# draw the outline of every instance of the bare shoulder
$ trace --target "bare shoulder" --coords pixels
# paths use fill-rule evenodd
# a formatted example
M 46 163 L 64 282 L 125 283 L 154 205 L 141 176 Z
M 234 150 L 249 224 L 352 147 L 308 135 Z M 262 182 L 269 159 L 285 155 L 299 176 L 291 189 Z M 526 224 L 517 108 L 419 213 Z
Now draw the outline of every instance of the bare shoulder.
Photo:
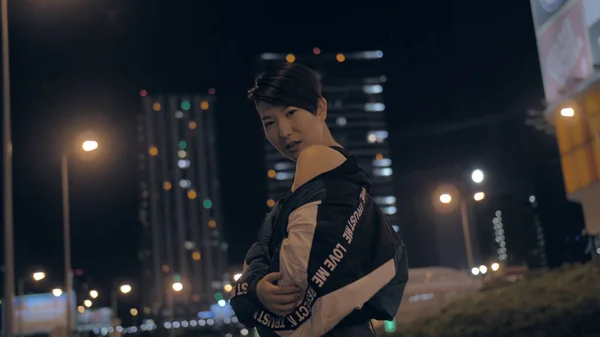
M 313 145 L 303 150 L 299 155 L 296 162 L 296 170 L 294 182 L 291 190 L 294 191 L 301 186 L 315 177 L 321 174 L 332 170 L 338 167 L 346 161 L 346 157 L 337 151 L 329 147 L 321 145 Z

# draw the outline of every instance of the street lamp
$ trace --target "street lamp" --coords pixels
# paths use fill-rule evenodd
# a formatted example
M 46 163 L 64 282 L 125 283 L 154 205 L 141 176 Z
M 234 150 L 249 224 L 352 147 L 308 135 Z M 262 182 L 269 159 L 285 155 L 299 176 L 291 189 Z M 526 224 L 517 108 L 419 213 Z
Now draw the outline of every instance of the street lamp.
M 91 298 L 96 299 L 99 295 L 98 291 L 96 290 L 91 290 L 89 294 Z
M 473 182 L 478 184 L 483 182 L 484 178 L 484 174 L 482 170 L 478 169 L 477 169 L 472 172 L 471 178 Z
M 92 301 L 88 299 L 87 298 L 84 302 L 84 306 L 88 308 L 90 308 L 92 305 Z
M 63 225 L 64 247 L 64 254 L 65 280 L 67 296 L 66 309 L 66 322 L 67 336 L 70 337 L 72 334 L 72 330 L 74 325 L 72 321 L 72 310 L 71 306 L 72 300 L 72 292 L 71 261 L 70 225 L 69 189 L 68 180 L 68 152 L 63 152 L 61 159 L 62 196 L 63 210 Z M 98 142 L 91 140 L 87 140 L 82 143 L 82 149 L 87 152 L 92 151 L 98 148 Z
M 61 289 L 57 288 L 53 289 L 52 292 L 53 296 L 58 297 L 60 297 L 62 295 L 63 291 Z
M 23 335 L 23 310 L 24 312 L 23 303 L 24 289 L 26 278 L 19 278 L 17 282 L 17 293 L 19 300 L 19 308 L 20 313 L 19 316 L 19 335 Z M 47 275 L 43 272 L 39 271 L 40 272 L 34 272 L 31 276 L 34 282 L 38 282 L 44 279 Z
M 121 293 L 125 294 L 129 294 L 127 293 L 131 292 L 132 288 L 129 284 L 125 284 L 121 286 L 120 285 L 120 289 Z
M 439 199 L 441 203 L 445 204 L 449 204 L 452 200 L 452 199 L 451 195 L 447 193 L 442 193 L 444 194 L 441 194 Z
M 475 193 L 473 197 L 475 201 L 480 201 L 484 199 L 485 197 L 485 193 L 483 192 L 478 192 L 476 193 Z
M 178 292 L 182 290 L 183 288 L 183 286 L 181 282 L 176 282 L 174 283 L 173 283 L 172 287 L 174 291 Z

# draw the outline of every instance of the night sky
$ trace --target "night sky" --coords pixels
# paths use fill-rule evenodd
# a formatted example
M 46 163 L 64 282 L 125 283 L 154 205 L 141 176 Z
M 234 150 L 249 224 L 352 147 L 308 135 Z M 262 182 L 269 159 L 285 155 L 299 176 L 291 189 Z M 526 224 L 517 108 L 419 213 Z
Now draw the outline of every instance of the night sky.
M 383 49 L 388 81 L 385 93 L 396 183 L 402 195 L 414 192 L 415 186 L 405 181 L 413 173 L 482 164 L 494 184 L 514 187 L 515 199 L 537 192 L 541 203 L 546 199 L 546 230 L 555 250 L 561 251 L 565 236 L 578 232 L 582 226 L 578 206 L 566 205 L 554 138 L 523 125 L 527 109 L 541 109 L 543 94 L 529 1 L 487 3 L 473 0 L 447 1 L 313 1 L 291 2 L 257 0 L 244 2 L 129 0 L 10 1 L 10 18 L 17 276 L 41 266 L 49 272 L 49 282 L 62 282 L 62 226 L 59 159 L 61 151 L 73 146 L 78 133 L 90 130 L 98 133 L 102 149 L 93 160 L 70 158 L 73 268 L 83 269 L 87 278 L 101 285 L 115 278 L 139 278 L 138 254 L 141 226 L 137 220 L 139 188 L 137 126 L 135 121 L 140 110 L 140 88 L 152 93 L 194 93 L 216 88 L 220 155 L 230 260 L 239 263 L 254 238 L 265 211 L 265 170 L 262 158 L 262 131 L 252 105 L 245 98 L 246 90 L 252 85 L 256 56 L 264 51 L 308 53 L 317 45 L 325 52 Z M 418 225 L 418 219 L 404 219 L 402 226 Z M 559 252 L 549 257 L 560 261 Z

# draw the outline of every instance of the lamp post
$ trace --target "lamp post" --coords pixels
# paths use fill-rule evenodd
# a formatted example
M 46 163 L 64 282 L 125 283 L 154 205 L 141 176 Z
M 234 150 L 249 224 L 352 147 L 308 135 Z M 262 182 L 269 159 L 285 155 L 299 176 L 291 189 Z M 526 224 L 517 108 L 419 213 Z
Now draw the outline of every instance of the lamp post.
M 4 315 L 3 325 L 5 337 L 14 337 L 14 291 L 15 283 L 14 266 L 13 199 L 12 142 L 11 129 L 10 71 L 9 54 L 9 42 L 7 4 L 8 0 L 1 0 L 2 42 L 2 63 L 3 85 L 3 197 L 4 229 Z
M 19 300 L 19 336 L 23 336 L 23 303 L 24 289 L 26 278 L 19 278 L 17 282 L 17 293 Z M 47 275 L 43 272 L 36 272 L 31 275 L 31 279 L 36 282 L 43 280 Z
M 460 196 L 459 200 L 459 204 L 462 228 L 465 244 L 466 255 L 468 267 L 470 268 L 474 266 L 474 258 L 473 254 L 471 234 L 468 210 L 468 199 Z M 484 180 L 485 175 L 482 170 L 477 169 L 472 172 L 471 177 L 472 182 L 476 184 L 481 184 Z M 452 194 L 446 192 L 440 194 L 439 201 L 443 204 L 450 204 L 453 200 Z M 473 194 L 473 200 L 476 202 L 482 201 L 485 197 L 485 192 L 477 192 Z
M 120 286 L 119 285 L 118 289 L 116 288 L 112 290 L 111 303 L 111 307 L 113 312 L 114 320 L 113 325 L 117 325 L 121 323 L 118 321 L 118 296 L 119 292 L 123 294 L 129 294 L 132 290 L 132 286 L 128 284 L 124 284 Z
M 71 337 L 73 325 L 73 314 L 71 306 L 72 300 L 72 288 L 71 261 L 70 225 L 69 189 L 68 180 L 68 152 L 63 152 L 61 159 L 62 192 L 63 214 L 63 226 L 64 248 L 65 289 L 67 294 L 66 313 L 66 323 L 67 337 Z M 96 150 L 98 147 L 98 143 L 93 140 L 87 140 L 82 143 L 82 149 L 87 152 Z

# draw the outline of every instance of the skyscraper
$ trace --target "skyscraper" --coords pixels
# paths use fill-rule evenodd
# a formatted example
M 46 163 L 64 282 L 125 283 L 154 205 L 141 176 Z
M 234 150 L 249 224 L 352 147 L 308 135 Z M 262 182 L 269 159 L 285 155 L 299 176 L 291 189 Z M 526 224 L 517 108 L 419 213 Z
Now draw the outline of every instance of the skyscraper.
M 371 194 L 397 230 L 396 213 L 396 199 L 392 184 L 392 173 L 388 135 L 385 119 L 385 105 L 383 99 L 383 91 L 386 80 L 382 63 L 383 51 L 366 51 L 328 54 L 315 47 L 312 53 L 305 55 L 266 53 L 260 55 L 259 67 L 261 71 L 278 62 L 299 62 L 310 67 L 319 73 L 323 87 L 323 94 L 328 102 L 328 112 L 327 123 L 334 138 L 357 158 L 359 164 L 369 175 L 373 184 Z M 295 164 L 280 154 L 266 141 L 265 151 L 268 185 L 267 206 L 272 207 L 277 199 L 285 196 L 293 181 Z
M 171 96 L 148 96 L 146 91 L 141 91 L 143 109 L 138 128 L 140 144 L 143 150 L 140 156 L 140 186 L 141 192 L 140 219 L 143 230 L 143 245 L 140 255 L 143 267 L 142 286 L 145 303 L 155 314 L 160 312 L 170 298 L 200 305 L 213 301 L 214 294 L 222 289 L 222 281 L 225 270 L 227 245 L 223 239 L 223 227 L 220 198 L 220 186 L 217 172 L 214 115 L 215 97 L 211 95 Z M 182 282 L 183 290 L 175 294 L 172 287 L 174 282 Z

